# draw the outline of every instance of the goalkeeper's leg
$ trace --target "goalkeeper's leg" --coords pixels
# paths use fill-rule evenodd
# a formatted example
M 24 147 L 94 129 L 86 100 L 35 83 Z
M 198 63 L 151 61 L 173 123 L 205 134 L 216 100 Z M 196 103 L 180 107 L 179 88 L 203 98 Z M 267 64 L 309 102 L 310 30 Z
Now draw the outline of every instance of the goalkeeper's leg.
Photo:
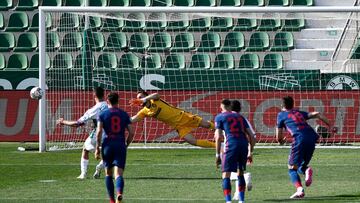
M 215 143 L 205 139 L 196 139 L 193 135 L 189 134 L 184 137 L 183 137 L 185 141 L 187 141 L 189 144 L 205 148 L 215 148 Z

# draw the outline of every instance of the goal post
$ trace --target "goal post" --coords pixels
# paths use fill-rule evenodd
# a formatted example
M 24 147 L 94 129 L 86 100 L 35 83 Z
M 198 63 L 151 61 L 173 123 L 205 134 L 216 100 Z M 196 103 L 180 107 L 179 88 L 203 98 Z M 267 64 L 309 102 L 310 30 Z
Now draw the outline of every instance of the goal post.
M 151 93 L 158 92 L 162 98 L 172 105 L 212 121 L 219 110 L 220 101 L 225 98 L 241 100 L 242 112 L 254 127 L 260 143 L 266 145 L 275 145 L 274 131 L 276 124 L 276 114 L 280 111 L 281 97 L 289 95 L 294 97 L 299 108 L 310 111 L 320 111 L 330 118 L 340 129 L 339 134 L 320 139 L 324 145 L 344 145 L 359 146 L 360 139 L 359 100 L 358 83 L 360 79 L 358 69 L 342 73 L 344 63 L 357 57 L 358 16 L 349 14 L 360 12 L 360 7 L 267 7 L 39 7 L 39 85 L 44 91 L 44 96 L 39 103 L 39 151 L 79 148 L 91 130 L 91 123 L 80 128 L 58 127 L 55 120 L 61 116 L 68 120 L 76 120 L 95 103 L 91 91 L 93 87 L 102 86 L 107 92 L 116 90 L 120 95 L 120 107 L 126 110 L 132 117 L 141 109 L 128 106 L 128 101 L 136 96 L 136 92 L 140 89 L 147 90 Z M 172 128 L 153 118 L 135 124 L 136 131 L 134 147 L 188 147 Z M 196 138 L 213 140 L 213 132 L 206 129 L 194 129 L 193 133 Z M 321 122 L 309 121 L 313 128 Z M 336 29 L 328 23 L 335 20 Z

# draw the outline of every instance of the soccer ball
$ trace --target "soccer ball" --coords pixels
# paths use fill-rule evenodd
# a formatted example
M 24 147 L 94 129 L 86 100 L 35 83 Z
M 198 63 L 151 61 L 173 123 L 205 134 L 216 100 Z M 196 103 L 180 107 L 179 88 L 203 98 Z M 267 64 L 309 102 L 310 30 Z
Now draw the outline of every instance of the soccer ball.
M 30 96 L 32 99 L 36 99 L 38 100 L 42 98 L 43 94 L 43 90 L 39 87 L 35 87 L 33 88 L 32 88 L 30 92 Z
M 315 130 L 318 134 L 320 137 L 325 138 L 329 138 L 331 135 L 329 132 L 328 128 L 325 127 L 320 125 L 317 125 L 315 128 Z

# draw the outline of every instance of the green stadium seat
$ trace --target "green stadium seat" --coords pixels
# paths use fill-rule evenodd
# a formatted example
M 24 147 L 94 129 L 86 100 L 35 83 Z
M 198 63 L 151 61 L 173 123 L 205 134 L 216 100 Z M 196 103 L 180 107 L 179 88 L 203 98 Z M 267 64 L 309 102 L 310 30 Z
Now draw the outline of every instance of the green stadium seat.
M 28 16 L 26 12 L 13 12 L 15 13 L 11 13 L 8 22 L 8 24 L 5 30 L 7 31 L 14 32 L 18 32 L 23 31 L 27 29 L 28 29 L 29 23 L 29 21 Z
M 43 0 L 41 4 L 41 6 L 62 6 L 62 0 Z
M 55 55 L 52 61 L 52 67 L 50 68 L 59 69 L 69 69 L 73 68 L 73 62 L 72 55 L 69 53 L 60 53 Z
M 167 24 L 167 28 L 165 28 L 169 31 L 184 31 L 190 26 L 190 22 L 187 17 L 186 14 L 172 14 L 172 15 L 168 21 Z
M 165 30 L 167 25 L 166 14 L 164 13 L 151 13 L 149 16 L 149 21 L 146 21 L 146 22 L 145 26 L 144 31 L 152 32 L 156 32 L 163 31 Z
M 264 6 L 265 4 L 265 0 L 244 0 L 243 2 L 243 6 Z
M 117 58 L 116 54 L 112 53 L 104 53 L 98 56 L 97 64 L 96 68 L 103 69 L 116 69 L 118 67 Z
M 34 31 L 38 32 L 39 28 L 39 13 L 35 13 L 32 18 L 30 28 L 29 26 L 28 31 Z M 46 13 L 46 20 L 45 25 L 46 23 L 46 29 L 50 29 L 52 26 L 51 14 L 50 13 Z
M 211 28 L 210 26 L 210 31 L 224 32 L 228 31 L 233 28 L 233 19 L 228 17 L 213 17 L 212 19 Z
M 173 5 L 176 6 L 182 6 L 189 7 L 194 6 L 194 0 L 174 0 Z
M 124 25 L 124 20 L 120 18 L 123 18 L 123 16 L 119 14 L 116 16 L 121 17 L 117 19 L 109 18 L 104 18 L 102 19 L 103 23 L 103 25 L 101 29 L 101 31 L 108 32 L 117 32 L 121 31 Z
M 47 32 L 46 35 L 46 50 L 49 51 L 54 51 L 60 48 L 60 40 L 57 32 Z
M 253 53 L 248 53 L 250 54 L 245 54 L 241 55 L 239 60 L 239 64 L 238 68 L 241 69 L 256 69 L 260 67 L 259 62 L 259 57 L 258 55 Z
M 314 5 L 314 1 L 312 0 L 292 0 L 292 6 L 312 6 Z
M 191 62 L 188 68 L 191 69 L 206 69 L 211 68 L 210 57 L 208 54 L 193 54 L 191 58 Z
M 119 68 L 136 69 L 140 68 L 140 64 L 139 59 L 135 54 L 131 53 L 128 53 L 121 55 L 119 62 Z
M 129 32 L 136 32 L 141 31 L 144 29 L 145 25 L 145 14 L 143 13 L 131 13 L 126 17 L 130 20 L 124 20 L 124 25 L 122 31 Z
M 13 51 L 16 52 L 30 52 L 36 50 L 38 47 L 38 40 L 37 35 L 33 32 L 27 32 L 25 33 L 21 33 L 18 38 L 17 40 L 17 44 Z
M 125 6 L 129 6 L 129 0 L 108 0 L 108 6 L 117 6 L 121 7 Z
M 65 0 L 63 5 L 66 6 L 85 6 L 85 0 Z
M 245 46 L 245 42 L 244 35 L 240 32 L 229 32 L 225 37 L 224 44 L 222 48 L 221 49 L 222 52 L 237 52 L 243 50 Z
M 209 33 L 204 33 L 201 37 L 201 41 L 199 46 L 197 49 L 198 52 L 213 52 L 219 49 L 220 49 L 220 35 L 217 33 L 211 32 L 207 32 Z
M 39 70 L 40 65 L 39 62 L 39 54 L 35 54 L 31 57 L 30 62 L 29 69 L 32 69 Z M 45 63 L 45 68 L 48 69 L 50 68 L 50 58 L 48 54 L 46 54 Z
M 18 69 L 23 70 L 27 69 L 29 64 L 28 62 L 27 55 L 23 53 L 16 53 L 11 55 L 10 54 L 7 65 L 7 69 Z
M 258 25 L 257 24 L 257 20 L 255 19 L 248 19 L 244 18 L 240 18 L 236 20 L 236 24 L 233 29 L 235 31 L 251 31 L 256 29 Z
M 15 6 L 15 10 L 27 11 L 31 11 L 38 8 L 39 4 L 38 0 L 18 0 L 18 3 L 16 7 Z
M 62 40 L 62 45 L 61 43 L 60 51 L 77 51 L 81 49 L 82 45 L 82 34 L 77 32 L 70 32 L 65 34 Z
M 0 32 L 0 52 L 8 52 L 14 48 L 15 46 L 15 38 L 13 34 L 14 33 L 6 32 Z
M 154 53 L 152 54 L 142 58 L 141 63 L 141 68 L 157 69 L 161 68 L 162 64 L 161 58 L 160 54 Z
M 358 38 L 356 43 L 357 44 L 355 44 L 350 56 L 350 59 L 360 59 L 360 47 L 359 40 Z
M 103 7 L 107 6 L 107 0 L 89 0 L 88 6 L 98 6 Z
M 13 0 L 1 0 L 0 3 L 0 11 L 5 11 L 11 9 L 13 6 Z
M 83 65 L 82 64 L 86 62 L 83 56 L 83 54 L 78 54 L 75 59 L 75 62 L 73 68 L 74 69 L 82 70 Z M 89 66 L 90 64 L 93 68 L 95 65 L 95 59 L 93 55 L 91 59 L 85 59 L 87 60 L 91 60 L 91 62 L 89 62 Z
M 4 20 L 5 22 L 3 14 L 1 12 L 0 14 L 0 30 L 3 30 L 5 25 L 5 23 Z
M 305 20 L 302 18 L 298 19 L 285 19 L 283 23 L 282 31 L 292 31 L 290 32 L 301 31 L 304 27 L 305 29 Z
M 209 30 L 209 29 L 211 25 L 211 17 L 206 17 L 202 18 L 191 20 L 190 25 L 188 28 L 188 31 L 197 32 L 205 31 Z
M 219 6 L 227 6 L 236 7 L 241 6 L 241 0 L 220 0 L 219 2 Z
M 273 44 L 271 48 L 270 47 L 270 51 L 288 51 L 294 48 L 294 39 L 292 33 L 288 32 L 280 32 L 275 35 Z
M 192 35 L 193 34 L 188 32 L 186 33 L 180 33 L 175 36 L 175 41 L 174 39 L 173 47 L 169 50 L 172 52 L 188 52 L 195 49 L 194 36 Z
M 102 50 L 105 45 L 105 42 L 103 34 L 100 32 L 91 32 L 91 34 L 87 39 L 92 51 L 98 51 Z
M 165 32 L 158 32 L 160 33 L 156 33 L 153 38 L 150 46 L 148 49 L 149 52 L 166 52 L 170 51 L 170 49 L 172 44 L 171 36 L 169 33 Z
M 164 68 L 171 69 L 184 69 L 185 67 L 185 56 L 182 54 L 171 54 L 166 57 L 164 65 Z
M 79 28 L 80 24 L 80 20 L 78 15 L 77 14 L 69 13 L 63 13 L 60 17 L 58 28 L 58 31 L 66 31 L 77 30 Z
M 152 7 L 165 6 L 172 6 L 172 0 L 153 0 L 152 5 Z
M 113 32 L 108 36 L 106 44 L 104 48 L 104 51 L 120 51 L 126 48 L 128 42 L 126 34 L 122 32 Z
M 271 6 L 289 6 L 290 4 L 289 0 L 268 0 L 268 4 L 266 5 Z
M 283 58 L 281 54 L 276 54 L 273 53 L 265 55 L 262 67 L 260 68 L 263 69 L 282 69 L 283 67 Z
M 228 53 L 221 53 L 223 54 L 218 54 L 215 58 L 214 64 L 212 68 L 215 69 L 233 69 L 235 67 L 234 62 L 234 56 L 232 54 Z
M 259 31 L 275 31 L 281 28 L 281 20 L 279 19 L 260 19 L 260 21 L 259 25 L 257 29 Z
M 259 52 L 264 51 L 268 49 L 270 44 L 269 39 L 269 35 L 265 32 L 256 32 L 252 34 L 250 38 L 249 44 L 245 49 L 245 51 L 249 52 L 256 51 L 254 52 L 258 51 Z
M 0 70 L 1 70 L 5 69 L 6 65 L 6 61 L 4 55 L 2 54 L 0 54 Z
M 151 0 L 130 0 L 130 6 L 134 6 L 147 7 L 151 6 Z
M 148 37 L 147 33 L 136 33 L 132 35 L 131 34 L 130 41 L 130 51 L 141 52 L 145 52 L 149 46 L 150 42 L 149 41 L 149 35 Z
M 216 0 L 195 0 L 195 6 L 208 6 L 212 7 L 216 6 Z
M 95 16 L 89 16 L 89 23 L 88 28 L 92 30 L 93 31 L 97 31 L 101 29 L 102 28 L 102 24 L 103 20 L 101 17 Z M 80 30 L 83 30 L 85 27 L 85 19 L 81 21 Z

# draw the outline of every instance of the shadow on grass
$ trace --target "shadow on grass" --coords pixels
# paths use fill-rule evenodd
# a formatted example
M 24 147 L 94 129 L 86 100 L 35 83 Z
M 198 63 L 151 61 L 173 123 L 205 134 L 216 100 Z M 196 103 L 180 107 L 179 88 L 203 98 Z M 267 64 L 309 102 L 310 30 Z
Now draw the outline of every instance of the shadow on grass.
M 320 196 L 306 197 L 303 199 L 267 199 L 263 201 L 267 202 L 292 202 L 296 201 L 305 202 L 360 202 L 360 193 L 358 194 L 346 194 L 342 195 L 326 196 Z
M 219 178 L 213 177 L 159 177 L 149 176 L 145 176 L 143 177 L 126 177 L 126 179 L 143 180 L 220 180 Z

